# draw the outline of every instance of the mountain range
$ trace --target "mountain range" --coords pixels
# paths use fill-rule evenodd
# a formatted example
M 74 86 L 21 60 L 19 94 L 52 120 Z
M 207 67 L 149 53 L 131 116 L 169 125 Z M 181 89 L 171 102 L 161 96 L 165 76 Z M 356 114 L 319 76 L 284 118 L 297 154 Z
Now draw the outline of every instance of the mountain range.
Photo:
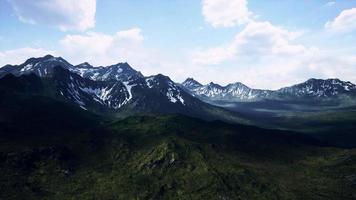
M 288 100 L 323 100 L 333 98 L 338 98 L 343 96 L 356 97 L 356 85 L 350 82 L 345 82 L 338 79 L 310 79 L 303 83 L 297 84 L 289 87 L 285 87 L 277 90 L 264 90 L 251 88 L 239 82 L 233 83 L 223 86 L 212 82 L 206 85 L 203 85 L 192 78 L 188 78 L 181 84 L 195 96 L 203 100 L 212 102 L 216 101 L 235 102 L 253 102 L 265 100 L 281 100 L 279 101 Z
M 8 82 L 19 82 L 19 84 L 31 85 L 31 82 L 36 82 L 41 86 L 36 89 L 43 88 L 39 93 L 74 104 L 83 109 L 99 113 L 108 113 L 112 115 L 123 116 L 139 113 L 179 113 L 209 119 L 217 119 L 241 121 L 241 117 L 223 108 L 226 103 L 276 101 L 297 101 L 301 102 L 312 101 L 322 102 L 329 101 L 348 101 L 349 106 L 356 98 L 356 85 L 336 79 L 310 79 L 303 83 L 275 90 L 269 90 L 253 89 L 239 82 L 233 83 L 224 86 L 211 82 L 205 86 L 192 78 L 188 78 L 182 83 L 176 83 L 167 76 L 161 74 L 150 76 L 145 76 L 140 72 L 134 69 L 127 63 L 118 63 L 114 65 L 94 67 L 88 63 L 84 63 L 77 65 L 72 65 L 63 58 L 47 55 L 39 58 L 31 58 L 19 65 L 6 65 L 0 69 L 1 84 Z
M 13 66 L 7 65 L 0 69 L 0 87 L 10 92 L 17 92 L 11 85 L 30 85 L 34 83 L 38 84 L 35 93 L 73 104 L 83 109 L 102 114 L 118 115 L 122 116 L 131 115 L 137 113 L 180 113 L 207 119 L 220 119 L 226 116 L 231 119 L 240 120 L 231 112 L 204 102 L 192 95 L 178 84 L 174 82 L 168 77 L 161 74 L 146 77 L 126 63 L 120 63 L 105 67 L 94 67 L 86 63 L 75 66 L 60 57 L 55 57 L 48 55 L 40 58 L 30 58 L 22 64 Z
M 128 104 L 138 103 L 138 97 L 146 95 L 155 93 L 155 98 L 166 99 L 163 101 L 172 105 L 167 107 L 177 107 L 192 106 L 200 103 L 195 97 L 208 103 L 221 101 L 226 102 L 252 102 L 268 100 L 277 100 L 281 101 L 294 100 L 322 100 L 348 97 L 353 99 L 356 95 L 356 85 L 350 82 L 342 81 L 338 79 L 310 79 L 305 82 L 276 90 L 271 90 L 253 89 L 239 82 L 233 83 L 223 86 L 212 82 L 206 85 L 204 85 L 191 78 L 186 79 L 183 83 L 179 84 L 172 81 L 169 77 L 159 74 L 155 76 L 146 77 L 134 69 L 127 63 L 120 63 L 109 66 L 94 67 L 88 63 L 83 63 L 75 66 L 60 57 L 54 57 L 49 55 L 37 58 L 31 58 L 19 65 L 6 65 L 0 69 L 0 78 L 8 74 L 19 76 L 33 73 L 40 77 L 65 78 L 56 76 L 59 72 L 55 72 L 55 67 L 61 67 L 69 72 L 62 72 L 62 75 L 67 77 L 67 80 L 61 80 L 63 89 L 57 89 L 59 93 L 67 99 L 75 102 L 84 109 L 89 99 L 98 102 L 90 104 L 100 104 L 110 110 L 117 110 Z

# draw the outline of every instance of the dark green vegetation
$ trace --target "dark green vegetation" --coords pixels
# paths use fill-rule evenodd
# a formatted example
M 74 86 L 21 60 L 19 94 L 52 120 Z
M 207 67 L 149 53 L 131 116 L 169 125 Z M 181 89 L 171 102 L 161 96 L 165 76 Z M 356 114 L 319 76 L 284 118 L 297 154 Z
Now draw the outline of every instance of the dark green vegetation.
M 330 102 L 326 102 L 322 103 L 318 102 L 311 102 L 275 101 L 262 101 L 260 102 L 245 102 L 224 104 L 224 107 L 236 113 L 243 118 L 254 122 L 255 125 L 267 128 L 288 130 L 301 132 L 328 143 L 342 147 L 356 147 L 356 137 L 355 133 L 356 127 L 356 106 L 345 106 L 338 103 Z
M 217 121 L 208 122 L 180 115 L 167 115 L 133 116 L 117 122 L 91 114 L 75 106 L 41 96 L 7 93 L 0 93 L 0 172 L 0 199 L 217 199 L 356 199 L 356 151 L 352 149 L 340 149 L 327 146 L 311 138 L 290 132 L 268 130 L 242 125 L 232 125 Z

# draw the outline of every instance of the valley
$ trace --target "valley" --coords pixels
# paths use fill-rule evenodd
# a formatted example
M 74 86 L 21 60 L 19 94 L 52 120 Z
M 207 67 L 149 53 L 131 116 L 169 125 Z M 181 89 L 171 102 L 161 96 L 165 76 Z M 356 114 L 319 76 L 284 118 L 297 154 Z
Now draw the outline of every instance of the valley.
M 75 67 L 60 57 L 47 56 L 39 58 L 31 58 L 21 65 L 1 67 L 0 80 L 0 169 L 3 173 L 0 179 L 0 199 L 283 199 L 355 199 L 356 165 L 355 108 L 352 103 L 354 96 L 354 86 L 347 82 L 321 81 L 332 85 L 320 87 L 316 94 L 298 92 L 294 89 L 281 89 L 288 94 L 272 91 L 259 93 L 258 99 L 245 98 L 259 90 L 246 88 L 245 92 L 239 87 L 234 91 L 223 89 L 204 90 L 207 96 L 198 96 L 192 88 L 205 86 L 196 83 L 186 84 L 176 83 L 162 74 L 146 77 L 125 63 L 96 69 L 87 63 Z M 292 93 L 299 97 L 291 100 Z M 223 91 L 228 91 L 229 95 L 222 95 Z

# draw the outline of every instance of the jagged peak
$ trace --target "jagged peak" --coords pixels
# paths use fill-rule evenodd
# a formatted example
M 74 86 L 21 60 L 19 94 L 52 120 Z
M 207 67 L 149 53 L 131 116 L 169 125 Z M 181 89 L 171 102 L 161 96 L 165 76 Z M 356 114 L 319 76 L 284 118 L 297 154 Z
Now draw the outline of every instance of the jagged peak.
M 240 82 L 234 82 L 236 83 L 231 83 L 225 86 L 226 87 L 241 87 L 250 88 L 248 86 Z
M 203 85 L 202 84 L 194 79 L 190 77 L 188 77 L 184 82 L 183 80 L 182 85 L 187 86 L 195 86 L 199 87 Z
M 127 62 L 121 62 L 111 65 L 105 67 L 108 67 L 116 68 L 121 67 L 119 68 L 134 70 Z
M 54 58 L 54 56 L 49 54 L 46 55 L 42 58 L 45 59 L 49 59 Z
M 348 81 L 344 81 L 337 78 L 320 79 L 315 78 L 311 78 L 306 81 L 301 83 L 290 86 L 290 87 L 297 86 L 302 86 L 306 84 L 318 84 L 322 83 L 331 84 L 343 84 L 354 85 L 354 84 Z
M 33 59 L 44 60 L 55 58 L 53 55 L 47 54 L 47 55 L 40 57 L 32 57 L 27 60 Z
M 146 78 L 150 79 L 163 80 L 174 82 L 169 78 L 169 77 L 164 75 L 160 73 L 156 75 L 153 75 Z
M 70 63 L 66 61 L 66 60 L 61 57 L 54 57 L 53 55 L 47 54 L 49 55 L 46 55 L 42 57 L 32 57 L 26 60 L 22 65 L 32 64 L 45 61 L 57 61 L 65 63 L 70 65 Z
M 188 77 L 184 82 L 193 82 L 200 83 L 197 81 L 193 78 L 192 77 Z
M 117 71 L 122 72 L 120 71 L 130 72 L 134 73 L 140 76 L 140 77 L 144 77 L 140 71 L 138 71 L 130 66 L 127 62 L 119 62 L 119 63 L 112 65 L 104 67 L 100 67 L 103 68 L 110 68 L 114 70 L 115 71 Z
M 91 63 L 85 62 L 82 63 L 75 66 L 76 67 L 83 67 L 92 68 L 94 67 L 90 64 Z
M 193 78 L 191 77 L 187 77 L 189 78 L 185 78 L 187 79 L 183 82 L 193 82 L 191 81 L 195 82 L 199 82 L 197 81 Z
M 222 88 L 224 87 L 216 83 L 212 82 L 209 82 L 211 83 L 207 84 L 207 86 L 213 87 L 217 87 Z

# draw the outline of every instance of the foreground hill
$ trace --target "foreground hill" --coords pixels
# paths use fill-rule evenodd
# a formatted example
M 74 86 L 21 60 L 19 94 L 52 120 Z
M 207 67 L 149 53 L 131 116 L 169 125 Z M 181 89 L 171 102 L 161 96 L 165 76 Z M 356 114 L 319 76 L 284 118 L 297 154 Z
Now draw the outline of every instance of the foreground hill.
M 14 102 L 0 97 L 0 169 L 2 173 L 0 177 L 0 199 L 156 199 L 355 199 L 356 173 L 356 151 L 351 149 L 337 149 L 305 136 L 291 132 L 262 129 L 250 126 L 226 124 L 220 121 L 206 121 L 181 115 L 164 115 L 134 116 L 118 121 L 100 117 L 71 104 L 38 95 L 17 97 Z

